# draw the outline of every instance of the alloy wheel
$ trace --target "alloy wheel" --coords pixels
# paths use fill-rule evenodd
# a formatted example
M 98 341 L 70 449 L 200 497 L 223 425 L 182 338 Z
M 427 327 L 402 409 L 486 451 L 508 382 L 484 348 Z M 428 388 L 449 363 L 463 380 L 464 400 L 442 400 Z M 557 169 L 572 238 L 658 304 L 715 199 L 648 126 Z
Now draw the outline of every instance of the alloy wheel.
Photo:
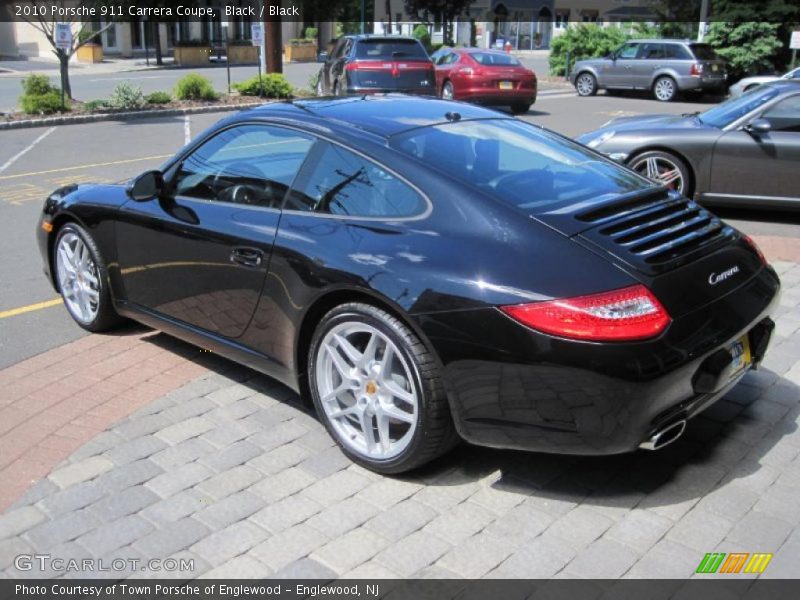
M 443 85 L 442 92 L 442 98 L 445 100 L 454 100 L 454 91 L 452 83 L 448 81 Z
M 66 304 L 73 316 L 82 323 L 89 324 L 97 318 L 100 296 L 100 282 L 97 267 L 87 246 L 81 238 L 74 233 L 68 232 L 60 238 L 56 251 L 56 265 L 59 288 Z
M 675 95 L 675 84 L 673 80 L 667 77 L 663 77 L 656 82 L 654 89 L 654 94 L 659 101 L 669 101 L 673 99 Z
M 352 451 L 372 460 L 386 460 L 396 457 L 406 449 L 414 437 L 419 417 L 418 397 L 414 388 L 412 372 L 407 362 L 394 343 L 377 328 L 362 322 L 347 321 L 337 325 L 327 332 L 318 347 L 316 361 L 316 377 L 318 396 L 325 415 L 340 441 Z
M 595 84 L 594 77 L 588 73 L 584 73 L 577 78 L 576 84 L 576 88 L 580 96 L 588 96 L 593 94 L 595 90 Z
M 679 166 L 672 161 L 665 157 L 657 156 L 648 156 L 635 161 L 631 164 L 631 168 L 648 178 L 664 185 L 682 194 L 686 193 L 686 183 L 685 178 Z

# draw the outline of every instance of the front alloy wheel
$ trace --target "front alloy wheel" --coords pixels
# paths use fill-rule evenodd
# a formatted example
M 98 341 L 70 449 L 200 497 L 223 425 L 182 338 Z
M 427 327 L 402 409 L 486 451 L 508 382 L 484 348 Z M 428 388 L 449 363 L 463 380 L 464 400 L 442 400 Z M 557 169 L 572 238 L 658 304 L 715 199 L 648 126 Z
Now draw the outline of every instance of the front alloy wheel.
M 449 448 L 454 439 L 446 397 L 433 359 L 419 340 L 402 322 L 377 307 L 360 303 L 351 303 L 335 308 L 324 317 L 313 337 L 309 359 L 309 383 L 317 412 L 329 432 L 349 457 L 368 468 L 385 473 L 397 473 L 411 469 L 431 460 Z
M 452 82 L 447 81 L 443 84 L 441 96 L 443 100 L 454 100 L 454 90 Z
M 669 102 L 675 99 L 677 95 L 677 86 L 674 80 L 670 77 L 662 77 L 657 79 L 653 88 L 653 92 L 656 99 L 663 102 Z
M 689 171 L 685 163 L 677 157 L 665 152 L 652 151 L 644 153 L 633 158 L 629 165 L 632 169 L 644 176 L 684 195 L 689 195 Z
M 576 90 L 580 96 L 585 97 L 595 95 L 597 92 L 597 79 L 590 73 L 582 73 L 577 78 L 575 84 Z

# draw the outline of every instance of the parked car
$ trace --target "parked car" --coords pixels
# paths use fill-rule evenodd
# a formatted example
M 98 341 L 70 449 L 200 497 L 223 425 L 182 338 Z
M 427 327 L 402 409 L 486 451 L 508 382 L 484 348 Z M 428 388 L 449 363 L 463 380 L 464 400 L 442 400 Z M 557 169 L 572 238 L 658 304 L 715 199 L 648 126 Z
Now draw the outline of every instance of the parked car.
M 775 81 L 786 80 L 800 80 L 800 66 L 780 76 L 776 75 L 764 75 L 747 77 L 740 80 L 729 88 L 729 93 L 731 97 L 737 97 L 759 85 Z
M 695 42 L 688 40 L 658 39 L 646 40 L 630 40 L 614 52 L 603 58 L 576 61 L 571 71 L 570 79 L 580 96 L 592 96 L 600 89 L 615 90 L 650 90 L 658 101 L 673 101 L 680 92 L 696 91 L 721 93 L 725 89 L 727 73 L 725 61 L 719 58 L 709 44 Z
M 535 102 L 537 93 L 537 78 L 533 71 L 523 66 L 517 58 L 505 52 L 472 48 L 442 48 L 431 56 L 435 65 L 437 90 L 441 98 L 449 100 L 463 100 L 482 104 L 510 106 L 512 111 L 516 114 L 526 113 Z
M 762 85 L 701 113 L 678 115 L 646 115 L 613 119 L 600 128 L 576 138 L 581 142 L 628 165 L 635 170 L 705 204 L 723 204 L 800 210 L 800 82 L 782 81 Z
M 401 92 L 425 95 L 436 95 L 434 66 L 426 50 L 418 40 L 410 37 L 362 35 L 352 35 L 340 38 L 325 61 L 319 73 L 316 91 L 318 96 L 328 95 L 341 96 L 351 94 L 386 92 Z
M 661 447 L 680 437 L 687 420 L 717 400 L 765 357 L 778 301 L 779 279 L 750 239 L 691 201 L 573 141 L 532 124 L 474 105 L 401 95 L 273 103 L 226 118 L 194 140 L 158 170 L 147 171 L 127 185 L 69 185 L 48 196 L 36 229 L 44 268 L 75 322 L 89 331 L 107 330 L 125 316 L 253 367 L 310 396 L 325 427 L 349 457 L 371 469 L 389 474 L 414 468 L 445 452 L 460 438 L 481 445 L 573 454 L 606 454 Z

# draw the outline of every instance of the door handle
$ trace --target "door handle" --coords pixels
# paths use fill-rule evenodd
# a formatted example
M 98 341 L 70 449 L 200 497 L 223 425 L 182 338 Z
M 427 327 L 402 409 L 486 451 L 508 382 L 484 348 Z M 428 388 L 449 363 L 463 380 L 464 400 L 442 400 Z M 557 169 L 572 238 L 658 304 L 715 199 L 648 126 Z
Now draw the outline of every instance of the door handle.
M 263 251 L 253 248 L 241 247 L 232 249 L 230 257 L 230 261 L 244 266 L 253 267 L 260 266 L 264 255 Z

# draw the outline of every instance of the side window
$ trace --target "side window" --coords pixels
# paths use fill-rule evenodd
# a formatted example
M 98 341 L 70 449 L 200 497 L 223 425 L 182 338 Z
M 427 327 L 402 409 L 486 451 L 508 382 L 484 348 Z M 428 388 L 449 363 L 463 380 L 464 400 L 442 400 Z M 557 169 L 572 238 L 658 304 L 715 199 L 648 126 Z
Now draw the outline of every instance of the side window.
M 639 44 L 633 43 L 629 43 L 624 45 L 618 50 L 616 55 L 618 59 L 631 59 L 636 58 L 639 48 Z
M 326 143 L 319 153 L 314 152 L 316 160 L 314 166 L 304 170 L 287 200 L 286 208 L 327 214 L 391 219 L 416 215 L 424 211 L 426 203 L 415 190 L 377 165 L 337 145 Z
M 794 132 L 800 132 L 800 95 L 794 95 L 780 101 L 775 105 L 765 111 L 761 116 L 768 120 L 775 131 Z
M 173 181 L 173 194 L 202 200 L 219 201 L 271 207 L 279 207 L 288 189 L 313 143 L 313 138 L 282 128 L 263 125 L 241 125 L 220 132 L 191 153 L 181 164 Z
M 663 58 L 664 56 L 663 44 L 657 43 L 645 43 L 641 45 L 641 50 L 637 58 L 648 60 L 658 60 Z

